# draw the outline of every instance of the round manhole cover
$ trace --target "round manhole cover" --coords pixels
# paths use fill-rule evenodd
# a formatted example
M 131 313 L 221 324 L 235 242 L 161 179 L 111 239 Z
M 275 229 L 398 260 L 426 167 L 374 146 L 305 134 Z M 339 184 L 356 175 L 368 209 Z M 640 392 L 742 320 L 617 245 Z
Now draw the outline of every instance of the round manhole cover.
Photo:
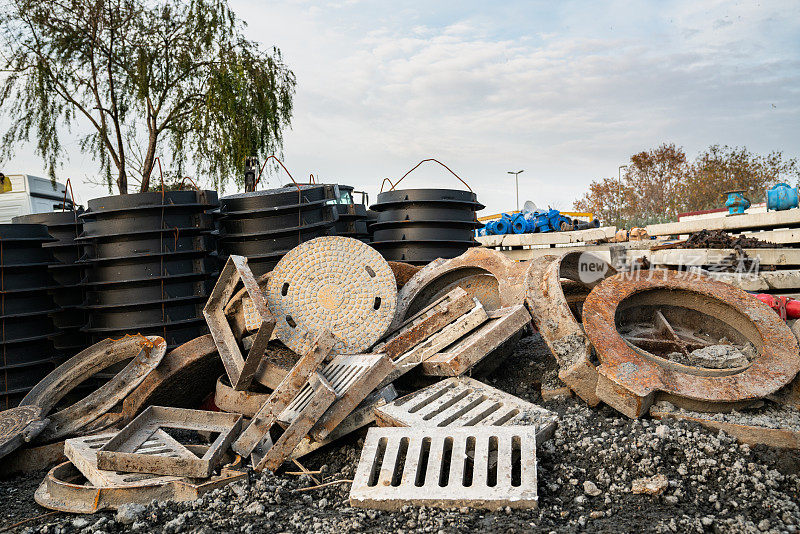
M 311 348 L 306 332 L 318 332 L 325 328 L 331 331 L 337 339 L 333 354 L 358 354 L 370 348 L 387 330 L 394 316 L 397 299 L 396 282 L 391 268 L 376 250 L 356 239 L 341 237 L 322 237 L 302 243 L 285 255 L 273 270 L 267 285 L 267 302 L 270 311 L 277 321 L 275 336 L 298 354 L 303 354 Z

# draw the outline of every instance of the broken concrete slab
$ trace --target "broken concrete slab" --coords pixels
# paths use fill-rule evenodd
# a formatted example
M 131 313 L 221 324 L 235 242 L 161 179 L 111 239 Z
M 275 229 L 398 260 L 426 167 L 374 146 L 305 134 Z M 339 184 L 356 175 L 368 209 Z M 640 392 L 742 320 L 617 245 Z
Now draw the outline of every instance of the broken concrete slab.
M 749 409 L 736 412 L 711 414 L 680 409 L 667 402 L 658 402 L 650 408 L 650 416 L 657 419 L 675 419 L 695 422 L 711 430 L 722 431 L 734 437 L 740 442 L 753 446 L 758 445 L 789 449 L 800 449 L 800 410 L 787 406 L 767 405 L 761 408 Z
M 459 376 L 471 370 L 504 346 L 507 354 L 513 349 L 512 344 L 521 336 L 524 329 L 530 326 L 531 316 L 524 305 L 518 305 L 489 312 L 487 321 L 448 347 L 432 355 L 423 361 L 421 365 L 421 374 L 428 376 Z M 502 361 L 503 357 L 493 357 L 492 367 L 496 367 Z M 489 372 L 493 369 L 484 369 L 484 372 Z
M 35 439 L 41 444 L 80 432 L 103 416 L 138 386 L 161 362 L 166 352 L 166 343 L 162 337 L 135 335 L 116 340 L 106 339 L 82 351 L 57 368 L 38 383 L 21 402 L 21 406 L 39 406 L 51 422 Z M 109 366 L 127 360 L 131 360 L 123 369 L 107 382 L 79 401 L 55 413 L 49 413 L 66 395 L 86 380 Z
M 488 427 L 439 428 L 369 428 L 350 493 L 350 503 L 352 507 L 397 510 L 406 505 L 439 507 L 443 508 L 467 506 L 486 509 L 513 508 L 536 508 L 538 501 L 536 463 L 536 437 L 534 427 Z
M 553 412 L 471 378 L 462 376 L 441 381 L 375 409 L 376 421 L 380 426 L 399 426 L 415 428 L 431 427 L 448 428 L 463 426 L 535 426 L 537 439 L 541 444 L 553 436 L 559 416 Z
M 405 321 L 397 330 L 393 332 L 383 341 L 374 347 L 373 351 L 385 353 L 394 360 L 406 353 L 475 307 L 475 301 L 462 288 L 457 287 L 440 298 L 414 316 Z
M 395 359 L 393 363 L 394 369 L 384 380 L 380 385 L 386 385 L 419 365 L 430 357 L 461 339 L 484 323 L 488 321 L 489 317 L 485 309 L 479 302 L 475 301 L 475 305 L 472 310 L 457 319 L 406 353 Z
M 225 451 L 241 431 L 242 415 L 187 409 L 150 406 L 97 450 L 97 464 L 99 469 L 127 472 L 160 474 L 204 478 L 208 478 L 219 464 Z M 217 437 L 202 457 L 198 457 L 164 431 L 163 427 L 201 432 L 217 433 Z
M 302 356 L 255 415 L 249 424 L 233 444 L 233 450 L 245 457 L 250 456 L 259 443 L 268 435 L 269 430 L 277 420 L 279 416 L 295 398 L 312 376 L 321 363 L 327 358 L 335 343 L 335 339 L 332 333 L 326 330 L 311 340 L 311 349 Z
M 265 298 L 247 264 L 247 257 L 230 255 L 203 310 L 203 314 L 216 344 L 221 358 L 234 389 L 245 390 L 249 386 L 264 355 L 265 350 L 276 324 L 268 311 Z M 250 302 L 262 320 L 246 360 L 242 355 L 239 345 L 224 310 L 240 281 L 243 285 Z

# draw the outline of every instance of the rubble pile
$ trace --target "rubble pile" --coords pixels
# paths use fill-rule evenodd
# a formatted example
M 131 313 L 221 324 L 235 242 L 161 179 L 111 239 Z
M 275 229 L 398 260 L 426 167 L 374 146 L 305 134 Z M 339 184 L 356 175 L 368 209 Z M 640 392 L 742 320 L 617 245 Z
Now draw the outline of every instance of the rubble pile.
M 210 333 L 168 351 L 163 337 L 139 335 L 101 342 L 68 360 L 34 388 L 17 411 L 0 411 L 0 455 L 20 472 L 41 468 L 44 447 L 56 448 L 68 458 L 51 469 L 34 494 L 37 503 L 52 510 L 85 514 L 112 511 L 99 519 L 73 522 L 74 529 L 148 531 L 160 525 L 166 532 L 275 529 L 304 531 L 393 530 L 615 528 L 635 519 L 658 531 L 750 530 L 794 532 L 800 517 L 790 495 L 797 495 L 800 479 L 770 451 L 798 449 L 800 347 L 791 330 L 770 308 L 745 292 L 703 276 L 664 270 L 618 272 L 599 257 L 579 252 L 516 263 L 497 251 L 475 247 L 454 258 L 434 260 L 399 284 L 394 272 L 410 272 L 357 239 L 337 236 L 313 238 L 287 252 L 270 271 L 256 276 L 245 258 L 231 253 L 202 311 Z M 110 381 L 82 398 L 76 387 L 91 375 L 119 362 L 128 362 Z

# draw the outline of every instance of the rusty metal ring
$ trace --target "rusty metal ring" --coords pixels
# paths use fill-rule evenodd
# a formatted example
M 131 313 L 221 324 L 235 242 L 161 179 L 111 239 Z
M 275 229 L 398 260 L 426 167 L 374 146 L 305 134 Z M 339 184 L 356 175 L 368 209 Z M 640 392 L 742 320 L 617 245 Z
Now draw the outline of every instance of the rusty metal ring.
M 590 406 L 596 406 L 600 401 L 596 394 L 597 368 L 591 360 L 592 347 L 578 318 L 573 314 L 562 286 L 562 279 L 570 280 L 587 289 L 594 287 L 605 277 L 616 274 L 616 270 L 598 256 L 581 252 L 571 252 L 562 256 L 548 255 L 531 261 L 526 274 L 526 304 L 534 320 L 534 324 L 559 364 L 559 378 Z M 584 265 L 601 267 L 587 276 L 582 269 Z
M 765 304 L 740 289 L 701 275 L 674 271 L 660 270 L 615 275 L 603 281 L 590 294 L 584 304 L 584 327 L 600 361 L 597 394 L 602 400 L 630 417 L 640 417 L 646 413 L 658 393 L 665 395 L 670 401 L 695 410 L 717 410 L 746 401 L 759 399 L 773 393 L 793 379 L 800 369 L 800 357 L 797 341 L 785 323 Z M 655 303 L 686 308 L 720 320 L 737 330 L 755 346 L 759 354 L 749 365 L 721 373 L 702 372 L 698 367 L 687 366 L 634 349 L 617 330 L 616 318 L 618 311 L 637 304 Z
M 442 259 L 435 260 L 420 270 L 403 286 L 398 295 L 398 302 L 394 319 L 388 331 L 393 331 L 400 327 L 405 321 L 442 295 L 446 290 L 465 278 L 491 274 L 497 281 L 497 295 L 491 298 L 502 306 L 510 306 L 522 304 L 524 299 L 524 278 L 527 266 L 509 259 L 502 253 L 494 250 L 475 246 L 458 257 L 446 260 Z M 485 282 L 475 285 L 485 289 Z M 479 279 L 473 280 L 477 282 L 483 282 Z
M 153 482 L 144 481 L 134 484 L 122 486 L 94 486 L 88 483 L 78 469 L 69 461 L 61 463 L 50 470 L 34 494 L 35 502 L 46 508 L 70 513 L 91 514 L 103 510 L 115 510 L 124 504 L 135 503 L 146 505 L 155 500 L 162 501 L 170 500 L 181 502 L 194 500 L 208 492 L 247 477 L 247 472 L 243 470 L 242 457 L 230 455 L 228 459 L 230 463 L 222 468 L 220 474 L 196 483 L 196 479 L 165 477 L 155 477 Z M 189 450 L 202 454 L 209 447 L 201 445 L 188 445 Z
M 166 343 L 163 338 L 155 336 L 128 336 L 118 340 L 106 339 L 82 351 L 54 370 L 38 383 L 21 402 L 20 406 L 31 405 L 39 406 L 51 422 L 35 439 L 39 443 L 53 441 L 79 431 L 108 412 L 111 408 L 136 388 L 161 361 L 166 351 Z M 71 391 L 87 379 L 111 365 L 130 359 L 129 363 L 110 380 L 81 400 L 54 414 L 48 414 L 53 407 Z

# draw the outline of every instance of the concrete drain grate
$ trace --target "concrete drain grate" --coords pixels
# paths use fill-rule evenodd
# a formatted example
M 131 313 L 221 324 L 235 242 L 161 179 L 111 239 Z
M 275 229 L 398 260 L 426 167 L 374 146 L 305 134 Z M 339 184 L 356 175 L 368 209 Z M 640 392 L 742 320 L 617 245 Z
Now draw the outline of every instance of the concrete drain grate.
M 303 243 L 286 254 L 273 270 L 267 283 L 267 301 L 270 313 L 277 321 L 275 336 L 299 355 L 307 351 L 302 334 L 305 330 L 315 331 L 326 327 L 338 338 L 332 354 L 356 354 L 364 352 L 384 335 L 394 317 L 397 299 L 396 282 L 391 268 L 376 250 L 358 240 L 344 237 L 321 237 Z
M 528 426 L 535 428 L 537 438 L 540 443 L 549 439 L 555 430 L 558 416 L 553 412 L 470 378 L 466 377 L 457 377 L 441 381 L 375 409 L 377 423 L 384 427 L 397 426 L 417 428 L 426 427 L 439 427 Z
M 505 507 L 520 508 L 535 508 L 537 504 L 536 437 L 534 428 L 527 426 L 505 427 L 435 428 L 369 428 L 350 493 L 350 504 L 355 507 L 397 510 L 406 505 L 441 507 L 466 506 L 490 509 Z

